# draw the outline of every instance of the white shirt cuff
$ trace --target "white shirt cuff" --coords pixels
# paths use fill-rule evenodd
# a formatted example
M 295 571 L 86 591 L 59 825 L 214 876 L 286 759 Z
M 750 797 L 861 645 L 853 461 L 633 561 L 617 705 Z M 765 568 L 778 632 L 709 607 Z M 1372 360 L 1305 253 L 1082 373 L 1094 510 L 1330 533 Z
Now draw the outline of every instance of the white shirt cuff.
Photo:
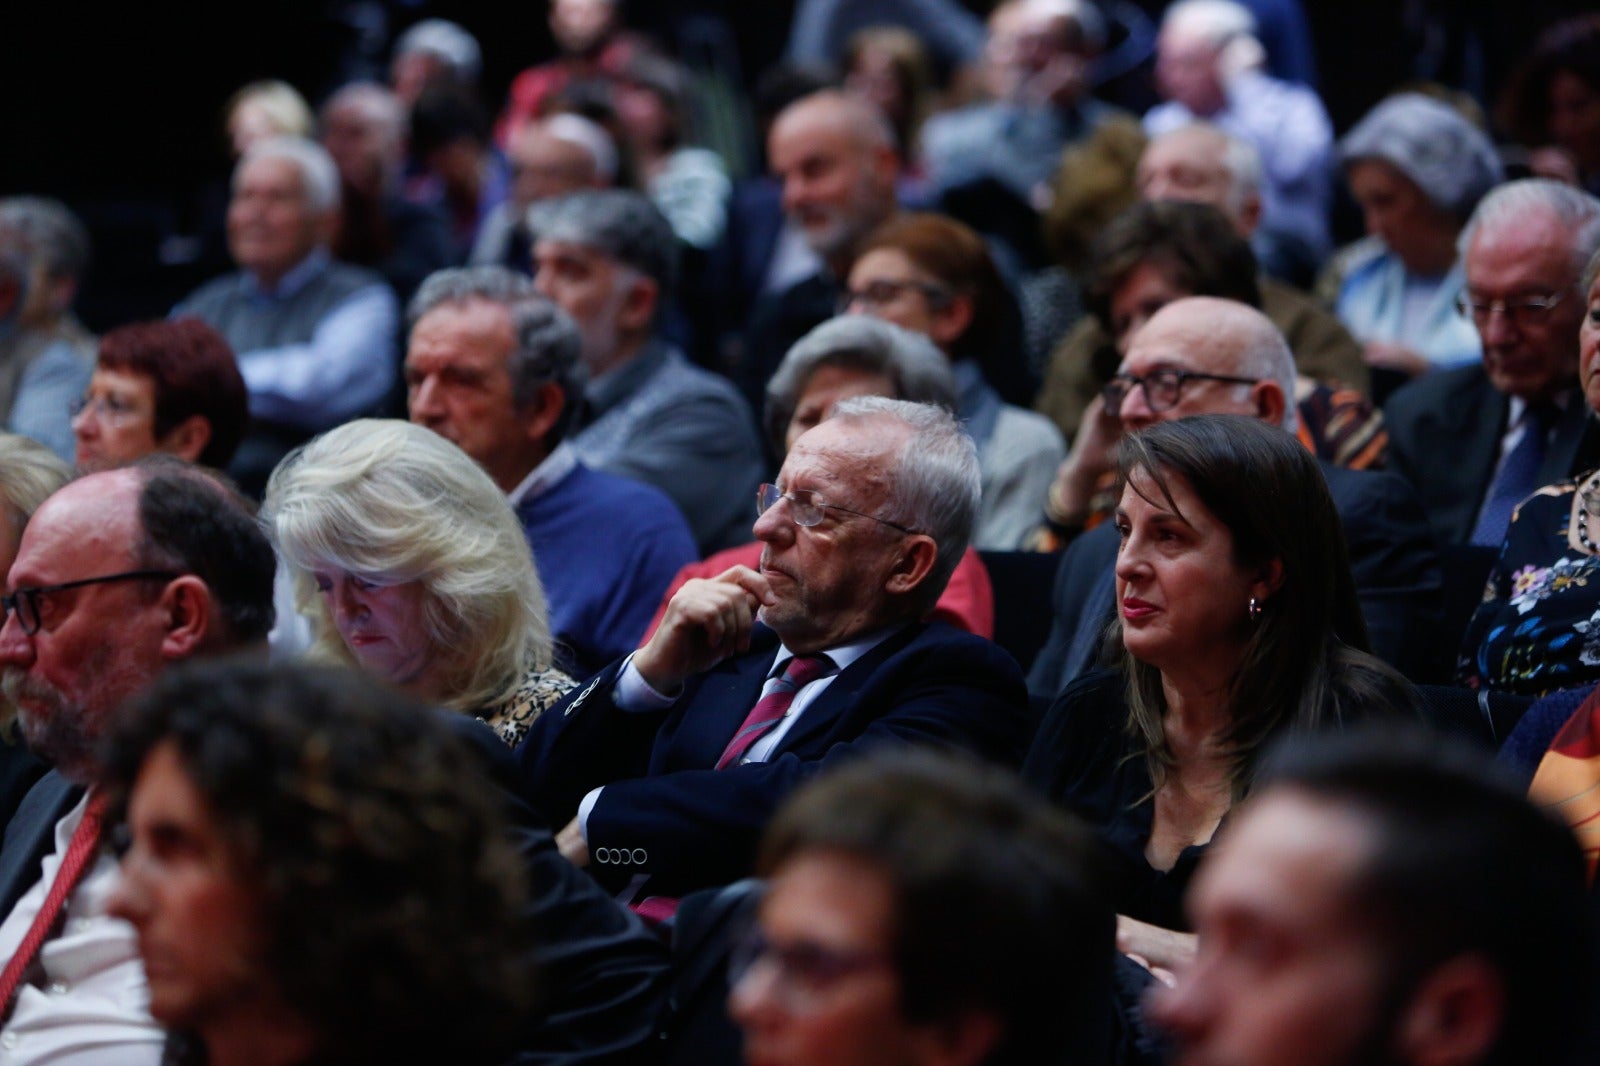
M 681 693 L 673 695 L 665 695 L 657 691 L 645 681 L 633 664 L 633 653 L 626 660 L 615 684 L 613 692 L 613 701 L 620 710 L 631 712 L 643 712 L 661 710 L 671 706 Z

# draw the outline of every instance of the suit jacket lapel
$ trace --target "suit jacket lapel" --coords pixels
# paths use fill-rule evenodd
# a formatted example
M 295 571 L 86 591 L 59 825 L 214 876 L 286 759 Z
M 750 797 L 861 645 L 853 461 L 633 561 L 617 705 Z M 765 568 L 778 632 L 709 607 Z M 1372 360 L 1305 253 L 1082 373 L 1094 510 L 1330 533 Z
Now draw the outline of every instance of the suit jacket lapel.
M 844 712 L 858 704 L 860 691 L 872 681 L 884 662 L 904 649 L 928 627 L 919 623 L 907 626 L 883 640 L 836 677 L 814 702 L 807 706 L 799 719 L 784 736 L 772 756 L 805 747 L 809 742 L 833 727 Z
M 54 846 L 54 826 L 82 795 L 84 789 L 69 782 L 55 771 L 50 771 L 35 784 L 6 828 L 3 842 L 0 846 L 0 920 L 10 913 L 17 901 L 37 880 L 41 860 Z

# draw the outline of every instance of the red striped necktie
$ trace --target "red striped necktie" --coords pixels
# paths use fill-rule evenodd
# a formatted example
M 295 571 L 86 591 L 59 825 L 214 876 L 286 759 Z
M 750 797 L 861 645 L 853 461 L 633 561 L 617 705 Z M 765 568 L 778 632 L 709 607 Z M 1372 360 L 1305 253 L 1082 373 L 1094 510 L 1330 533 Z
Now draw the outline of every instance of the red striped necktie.
M 807 685 L 833 672 L 835 666 L 826 655 L 811 656 L 796 656 L 789 662 L 777 684 L 760 698 L 725 749 L 715 768 L 720 770 L 731 765 L 736 765 L 754 743 L 769 732 L 786 716 L 798 692 Z

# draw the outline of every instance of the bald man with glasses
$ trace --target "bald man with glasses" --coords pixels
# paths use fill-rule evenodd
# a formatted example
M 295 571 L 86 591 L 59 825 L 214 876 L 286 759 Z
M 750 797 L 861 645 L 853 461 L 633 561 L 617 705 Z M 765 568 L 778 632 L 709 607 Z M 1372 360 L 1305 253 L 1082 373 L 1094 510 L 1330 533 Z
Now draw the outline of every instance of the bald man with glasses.
M 1119 370 L 1102 391 L 1104 415 L 1079 438 L 1053 490 L 1060 513 L 1092 517 L 1095 488 L 1113 467 L 1115 445 L 1122 435 L 1165 421 L 1203 414 L 1228 414 L 1259 419 L 1295 433 L 1294 360 L 1281 333 L 1264 314 L 1240 302 L 1210 297 L 1190 297 L 1167 304 L 1134 334 Z M 1342 520 L 1351 564 L 1374 652 L 1418 681 L 1443 678 L 1451 667 L 1422 640 L 1437 612 L 1441 583 L 1437 552 L 1415 492 L 1394 475 L 1351 470 L 1320 462 Z M 1029 671 L 1029 691 L 1038 699 L 1051 699 L 1074 678 L 1099 664 L 1106 627 L 1113 620 L 1112 573 L 1120 540 L 1112 522 L 1102 522 L 1076 537 L 1061 560 L 1052 597 L 1055 618 L 1049 638 Z

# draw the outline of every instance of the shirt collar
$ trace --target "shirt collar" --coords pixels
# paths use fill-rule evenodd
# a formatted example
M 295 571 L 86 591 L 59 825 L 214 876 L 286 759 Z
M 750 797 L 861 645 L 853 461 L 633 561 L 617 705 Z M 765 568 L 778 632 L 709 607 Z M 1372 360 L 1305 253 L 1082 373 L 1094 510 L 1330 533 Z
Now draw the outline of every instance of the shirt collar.
M 577 453 L 569 441 L 563 441 L 547 457 L 528 473 L 525 477 L 508 495 L 508 503 L 514 509 L 526 501 L 538 497 L 562 480 L 574 469 L 577 463 Z
M 242 282 L 247 294 L 256 299 L 281 299 L 290 297 L 310 283 L 314 278 L 329 267 L 331 258 L 326 248 L 319 246 L 283 275 L 276 287 L 270 291 L 264 288 L 255 274 L 248 271 L 244 272 Z
M 872 631 L 844 644 L 822 650 L 836 667 L 836 673 L 840 673 L 902 627 L 903 623 Z M 767 677 L 778 676 L 796 654 L 780 642 L 777 655 Z

